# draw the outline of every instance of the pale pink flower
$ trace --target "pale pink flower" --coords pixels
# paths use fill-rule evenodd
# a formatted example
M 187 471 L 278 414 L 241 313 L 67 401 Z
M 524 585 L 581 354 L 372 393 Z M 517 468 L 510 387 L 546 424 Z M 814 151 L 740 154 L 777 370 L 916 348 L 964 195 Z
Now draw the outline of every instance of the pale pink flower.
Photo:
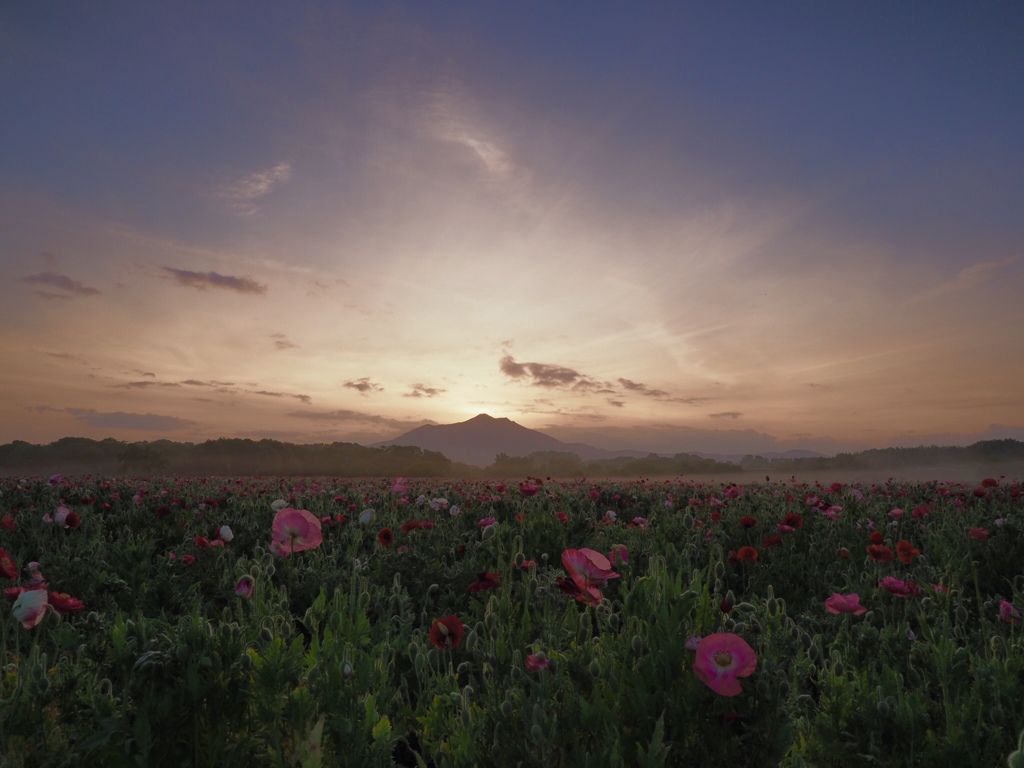
M 322 542 L 321 522 L 311 513 L 306 510 L 289 508 L 285 507 L 278 512 L 273 522 L 271 550 L 274 554 L 280 557 L 286 557 L 293 553 L 318 548 Z
M 742 688 L 737 678 L 750 676 L 755 670 L 757 663 L 756 653 L 740 636 L 730 633 L 716 633 L 703 638 L 697 646 L 694 670 L 699 679 L 718 694 L 729 697 L 742 693 Z
M 25 629 L 32 629 L 42 621 L 48 607 L 48 595 L 44 589 L 25 590 L 19 594 L 12 608 L 12 613 L 16 621 L 20 622 Z

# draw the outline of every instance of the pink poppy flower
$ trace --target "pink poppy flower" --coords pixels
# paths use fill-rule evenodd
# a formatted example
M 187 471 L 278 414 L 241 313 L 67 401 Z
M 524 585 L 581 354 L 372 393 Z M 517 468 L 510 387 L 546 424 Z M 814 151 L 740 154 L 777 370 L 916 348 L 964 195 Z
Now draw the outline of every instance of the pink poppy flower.
M 566 524 L 568 521 L 568 516 L 564 511 L 558 511 L 554 513 L 556 517 L 561 523 Z
M 16 621 L 20 622 L 25 629 L 32 629 L 42 621 L 48 607 L 48 597 L 45 590 L 28 590 L 19 594 L 12 608 L 12 613 Z
M 703 638 L 697 646 L 696 657 L 693 667 L 698 678 L 718 694 L 729 697 L 738 695 L 743 691 L 737 678 L 750 676 L 755 670 L 757 663 L 756 655 L 752 648 L 740 637 L 731 633 L 716 633 Z
M 497 519 L 493 516 L 488 516 L 478 520 L 476 524 L 480 527 L 487 527 L 495 524 Z
M 280 557 L 286 557 L 293 553 L 318 548 L 322 542 L 322 531 L 320 521 L 312 514 L 305 510 L 286 507 L 278 511 L 273 522 L 271 550 L 274 554 Z
M 525 663 L 527 670 L 531 672 L 541 672 L 550 669 L 552 665 L 551 661 L 542 653 L 534 653 L 527 656 Z
M 834 593 L 825 602 L 825 606 L 829 613 L 836 615 L 843 613 L 851 613 L 856 616 L 862 615 L 867 612 L 867 608 L 861 605 L 859 599 L 859 595 L 855 593 L 846 594 Z
M 883 587 L 886 591 L 895 596 L 902 598 L 917 597 L 920 593 L 920 588 L 912 580 L 900 580 L 891 576 L 887 576 L 879 582 L 879 586 Z
M 999 618 L 1002 620 L 1015 625 L 1021 625 L 1021 614 L 1010 602 L 1004 599 L 1000 601 L 1000 607 Z
M 247 599 L 251 597 L 254 591 L 254 580 L 252 576 L 246 575 L 241 577 L 234 588 L 234 591 L 237 596 Z

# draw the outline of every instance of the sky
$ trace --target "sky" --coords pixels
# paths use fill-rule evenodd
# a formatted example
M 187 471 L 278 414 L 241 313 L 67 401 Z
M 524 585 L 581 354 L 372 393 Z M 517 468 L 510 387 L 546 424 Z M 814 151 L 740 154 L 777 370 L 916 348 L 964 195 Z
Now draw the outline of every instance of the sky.
M 198 442 L 221 437 L 366 444 L 395 437 L 423 423 L 456 423 L 486 412 L 569 441 L 650 451 L 835 451 L 1024 436 L 1024 5 L 1017 3 L 603 2 L 40 2 L 0 4 L 0 381 L 0 442 L 47 443 L 65 436 Z

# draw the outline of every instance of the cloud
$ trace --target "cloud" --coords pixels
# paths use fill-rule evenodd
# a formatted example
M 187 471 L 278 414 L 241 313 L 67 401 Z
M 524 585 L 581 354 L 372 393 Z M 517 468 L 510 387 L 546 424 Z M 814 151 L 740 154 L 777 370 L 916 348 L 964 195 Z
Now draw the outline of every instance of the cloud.
M 56 293 L 39 290 L 33 291 L 38 297 L 49 299 L 68 299 L 98 295 L 102 293 L 99 289 L 85 286 L 79 281 L 58 273 L 48 272 L 42 272 L 21 278 L 21 282 L 33 285 L 44 286 L 62 291 L 64 293 Z
M 280 350 L 294 349 L 300 346 L 286 339 L 285 334 L 272 334 L 271 337 L 274 341 L 275 347 Z
M 1023 258 L 1020 254 L 998 261 L 988 261 L 972 265 L 959 271 L 954 279 L 947 281 L 927 290 L 912 296 L 908 299 L 908 303 L 913 304 L 932 299 L 970 288 L 988 279 L 992 274 L 1001 269 L 1015 264 Z
M 184 385 L 193 386 L 215 388 L 229 387 L 234 386 L 234 382 L 206 381 L 201 381 L 192 379 L 181 381 L 180 383 Z
M 281 182 L 287 182 L 291 177 L 291 165 L 286 162 L 282 162 L 267 170 L 250 174 L 237 181 L 222 187 L 216 192 L 217 196 L 224 200 L 230 208 L 240 215 L 245 216 L 255 215 L 258 211 L 255 201 L 269 194 L 276 185 Z
M 375 414 L 370 414 L 349 410 L 340 409 L 332 411 L 294 411 L 287 414 L 294 417 L 318 421 L 338 423 L 348 423 L 371 424 L 397 430 L 406 430 L 423 425 L 436 423 L 429 420 L 407 420 L 391 418 Z
M 660 390 L 650 388 L 643 384 L 634 382 L 628 379 L 623 378 L 619 378 L 618 381 L 626 390 L 638 393 L 648 397 L 661 398 L 665 398 L 669 396 L 667 392 Z
M 532 362 L 524 363 L 518 363 L 509 354 L 500 360 L 500 369 L 506 376 L 516 379 L 528 379 L 533 386 L 549 388 L 566 387 L 571 385 L 578 391 L 600 391 L 605 386 L 574 370 L 563 366 Z
M 248 277 L 225 276 L 215 272 L 199 272 L 162 267 L 179 285 L 204 290 L 211 288 L 230 290 L 241 293 L 264 294 L 267 289 L 266 285 L 261 284 Z
M 741 412 L 731 411 L 715 413 L 708 415 L 712 418 L 719 419 L 729 419 L 736 420 L 742 417 L 743 414 Z
M 247 393 L 279 398 L 294 398 L 306 404 L 311 404 L 312 400 L 310 396 L 302 394 L 297 394 L 260 390 L 245 390 Z
M 180 387 L 180 384 L 173 382 L 138 381 L 137 381 L 136 381 L 113 385 L 115 388 L 134 389 L 145 389 L 151 387 Z
M 403 394 L 404 397 L 421 398 L 425 397 L 430 398 L 434 397 L 445 392 L 445 389 L 431 387 L 418 383 L 417 384 L 413 384 L 410 392 Z
M 612 399 L 610 397 L 607 401 L 609 405 L 611 405 L 617 408 L 621 408 L 625 407 L 625 401 Z
M 364 377 L 357 379 L 344 382 L 343 387 L 355 389 L 365 396 L 370 392 L 378 392 L 383 391 L 383 387 L 376 383 L 370 381 L 369 377 Z
M 69 414 L 79 421 L 92 427 L 114 429 L 126 429 L 152 431 L 177 431 L 195 426 L 195 422 L 177 417 L 160 415 L 149 413 L 143 414 L 120 412 L 101 412 L 91 409 L 69 408 L 53 408 L 46 406 L 36 406 L 35 411 L 40 412 L 60 412 Z

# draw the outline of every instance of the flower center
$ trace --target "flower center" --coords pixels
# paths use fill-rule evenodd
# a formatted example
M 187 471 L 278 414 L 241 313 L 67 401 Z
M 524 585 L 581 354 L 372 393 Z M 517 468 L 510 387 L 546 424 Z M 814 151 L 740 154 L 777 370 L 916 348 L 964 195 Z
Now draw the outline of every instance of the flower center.
M 726 668 L 732 665 L 733 661 L 732 654 L 727 651 L 717 651 L 713 657 L 714 661 L 719 667 Z

